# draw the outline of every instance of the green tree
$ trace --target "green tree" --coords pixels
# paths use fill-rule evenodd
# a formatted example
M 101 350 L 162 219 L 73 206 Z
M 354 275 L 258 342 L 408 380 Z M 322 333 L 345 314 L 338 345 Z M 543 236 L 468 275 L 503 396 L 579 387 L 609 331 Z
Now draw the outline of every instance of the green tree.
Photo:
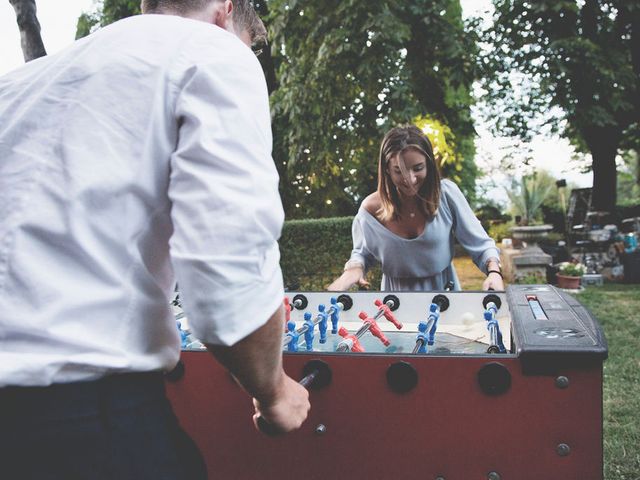
M 367 1 L 254 0 L 254 5 L 269 30 L 271 42 L 259 57 L 271 95 L 274 141 L 273 155 L 281 178 L 280 189 L 288 218 L 304 218 L 353 214 L 357 203 L 375 188 L 379 144 L 385 131 L 396 124 L 415 122 L 431 126 L 430 136 L 440 151 L 439 159 L 445 174 L 457 182 L 472 202 L 477 170 L 473 161 L 475 134 L 470 114 L 470 88 L 474 72 L 475 37 L 463 27 L 459 0 L 395 2 L 389 0 Z M 86 35 L 94 29 L 138 12 L 137 1 L 107 0 L 95 12 L 84 14 L 78 21 L 78 36 Z
M 140 13 L 140 0 L 102 0 L 104 1 L 94 3 L 94 10 L 91 12 L 84 12 L 78 19 L 76 31 L 76 39 L 81 38 L 89 34 L 97 28 L 106 26 L 118 20 Z
M 277 88 L 272 95 L 275 143 L 274 156 L 281 175 L 281 191 L 288 217 L 330 216 L 353 213 L 358 202 L 376 187 L 378 149 L 384 132 L 394 125 L 428 118 L 441 123 L 450 130 L 449 143 L 456 153 L 445 166 L 445 173 L 456 178 L 468 195 L 472 195 L 476 170 L 473 161 L 473 126 L 470 115 L 470 86 L 473 79 L 473 55 L 476 47 L 472 36 L 465 33 L 459 0 L 396 2 L 381 0 L 374 2 L 356 1 L 268 0 L 269 26 L 272 39 L 271 53 L 276 63 Z
M 494 129 L 500 133 L 528 138 L 543 126 L 551 126 L 553 131 L 560 132 L 582 151 L 591 153 L 593 174 L 593 206 L 595 210 L 614 211 L 616 199 L 616 156 L 622 148 L 637 147 L 639 135 L 640 96 L 640 3 L 635 0 L 494 0 L 495 12 L 492 26 L 484 31 L 483 38 L 487 46 L 480 58 L 485 77 L 483 86 L 487 92 L 487 100 L 493 107 L 487 114 L 495 120 Z
M 619 204 L 623 206 L 635 206 L 640 205 L 640 165 L 639 154 L 635 151 L 625 153 L 622 157 L 622 164 L 618 170 L 618 184 Z

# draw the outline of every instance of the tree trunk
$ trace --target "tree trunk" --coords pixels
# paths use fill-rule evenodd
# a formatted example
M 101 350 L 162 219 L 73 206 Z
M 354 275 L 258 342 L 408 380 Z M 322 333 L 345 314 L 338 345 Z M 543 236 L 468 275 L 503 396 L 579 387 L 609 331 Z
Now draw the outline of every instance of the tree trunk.
M 617 172 L 615 161 L 618 149 L 621 133 L 613 128 L 601 128 L 599 129 L 594 129 L 590 132 L 588 144 L 592 157 L 593 185 L 591 207 L 592 211 L 614 212 L 616 204 Z
M 47 55 L 40 33 L 40 25 L 37 18 L 36 11 L 36 4 L 35 0 L 9 0 L 16 13 L 17 23 L 20 31 L 21 39 L 21 45 L 25 62 Z

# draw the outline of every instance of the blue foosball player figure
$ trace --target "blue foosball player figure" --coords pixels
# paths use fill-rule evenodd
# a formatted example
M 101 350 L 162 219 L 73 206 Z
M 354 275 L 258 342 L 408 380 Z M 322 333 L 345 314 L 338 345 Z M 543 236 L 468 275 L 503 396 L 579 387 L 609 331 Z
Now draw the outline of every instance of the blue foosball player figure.
M 490 353 L 506 353 L 506 349 L 503 343 L 503 339 L 502 334 L 500 330 L 498 322 L 494 315 L 492 311 L 488 309 L 484 313 L 484 317 L 487 322 L 487 328 L 490 333 Z
M 418 326 L 418 333 L 416 337 L 416 341 L 421 343 L 420 347 L 418 348 L 417 353 L 427 353 L 428 334 L 427 333 L 428 323 L 425 321 L 421 321 Z
M 326 334 L 328 326 L 328 319 L 329 315 L 325 310 L 325 304 L 318 304 L 318 312 L 319 310 L 318 317 L 321 319 L 318 323 L 319 333 L 320 331 L 320 337 L 319 342 L 322 344 L 326 343 Z
M 306 330 L 304 334 L 304 337 L 306 345 L 306 351 L 312 351 L 313 347 L 314 331 L 315 325 L 312 319 L 312 314 L 309 312 L 304 312 L 304 325 L 306 326 Z
M 439 308 L 437 304 L 433 303 L 430 306 L 430 311 L 428 319 L 432 324 L 429 332 L 428 339 L 428 345 L 434 345 L 435 339 L 435 334 L 437 329 L 437 325 L 439 317 Z
M 291 352 L 298 352 L 298 343 L 299 335 L 296 331 L 295 326 L 295 322 L 289 321 L 287 324 L 288 331 L 286 335 L 291 338 L 287 346 L 287 350 Z
M 186 348 L 189 342 L 188 343 L 189 332 L 186 331 L 182 329 L 182 325 L 179 319 L 176 323 L 180 335 L 181 347 L 182 349 Z
M 331 297 L 330 301 L 332 305 L 330 308 L 331 314 L 331 319 L 332 327 L 331 334 L 337 334 L 338 330 L 339 314 L 341 309 L 340 305 L 335 297 Z

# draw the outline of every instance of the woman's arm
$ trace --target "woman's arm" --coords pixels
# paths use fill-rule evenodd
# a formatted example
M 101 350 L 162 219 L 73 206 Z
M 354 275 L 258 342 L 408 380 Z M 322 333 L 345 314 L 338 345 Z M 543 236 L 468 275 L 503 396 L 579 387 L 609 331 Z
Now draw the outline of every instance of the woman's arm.
M 345 269 L 342 275 L 332 282 L 328 287 L 328 291 L 345 291 L 347 290 L 357 283 L 359 287 L 368 288 L 369 284 L 365 277 L 365 266 L 351 260 L 345 265 Z
M 352 223 L 352 229 L 353 247 L 350 259 L 346 262 L 343 273 L 326 288 L 330 291 L 346 291 L 356 284 L 360 287 L 369 288 L 369 282 L 365 279 L 367 268 L 372 264 L 372 256 L 366 249 L 363 229 L 360 223 L 361 220 L 357 214 Z
M 491 257 L 486 263 L 487 271 L 488 273 L 486 278 L 483 283 L 483 290 L 504 290 L 504 283 L 501 269 L 500 264 L 498 259 Z
M 459 188 L 452 181 L 443 181 L 443 189 L 447 198 L 447 202 L 452 213 L 454 224 L 454 230 L 456 238 L 467 251 L 478 268 L 488 276 L 483 283 L 483 289 L 504 290 L 504 285 L 499 260 L 499 251 L 494 242 L 488 235 L 475 215 Z

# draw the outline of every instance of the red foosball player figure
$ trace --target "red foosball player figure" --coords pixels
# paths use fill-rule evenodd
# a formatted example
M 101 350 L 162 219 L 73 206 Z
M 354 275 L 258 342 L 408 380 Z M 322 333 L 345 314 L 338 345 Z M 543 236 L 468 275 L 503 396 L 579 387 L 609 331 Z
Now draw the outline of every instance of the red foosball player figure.
M 382 332 L 378 326 L 374 318 L 368 316 L 366 312 L 362 311 L 359 313 L 359 317 L 363 320 L 364 324 L 368 324 L 369 325 L 368 329 L 373 335 L 380 339 L 382 343 L 387 346 L 391 343 L 386 336 Z
M 337 333 L 345 339 L 338 344 L 337 351 L 343 351 L 364 352 L 364 349 L 355 335 L 349 333 L 347 329 L 343 327 L 340 327 Z
M 391 310 L 389 306 L 383 303 L 380 299 L 375 299 L 374 303 L 379 309 L 379 311 L 382 311 L 385 318 L 389 321 L 394 324 L 397 329 L 402 329 L 402 323 L 397 320 Z
M 284 332 L 287 333 L 288 331 L 287 325 L 290 320 L 291 315 L 292 307 L 289 302 L 289 298 L 285 296 L 283 301 L 284 303 L 285 317 L 284 328 Z

